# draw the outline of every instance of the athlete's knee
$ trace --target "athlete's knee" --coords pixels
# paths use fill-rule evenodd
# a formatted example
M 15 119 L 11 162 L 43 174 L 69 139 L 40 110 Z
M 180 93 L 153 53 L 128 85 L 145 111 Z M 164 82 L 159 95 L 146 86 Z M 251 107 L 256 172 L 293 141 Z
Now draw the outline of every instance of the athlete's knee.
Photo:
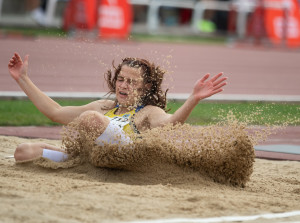
M 107 119 L 105 116 L 98 112 L 94 111 L 87 111 L 83 112 L 82 114 L 80 114 L 79 118 L 83 120 L 87 120 L 91 119 L 92 120 L 96 120 L 94 119 L 101 121 Z
M 85 111 L 87 112 L 83 112 L 79 117 L 79 121 L 81 126 L 85 128 L 93 128 L 106 127 L 109 123 L 109 119 L 103 115 L 98 112 L 94 111 Z

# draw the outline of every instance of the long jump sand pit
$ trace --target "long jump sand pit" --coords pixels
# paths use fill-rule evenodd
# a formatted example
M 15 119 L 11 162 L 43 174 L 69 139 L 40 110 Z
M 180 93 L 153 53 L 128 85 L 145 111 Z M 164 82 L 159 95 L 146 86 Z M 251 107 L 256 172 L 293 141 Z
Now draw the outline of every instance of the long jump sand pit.
M 269 213 L 279 213 L 299 210 L 300 190 L 300 162 L 292 161 L 274 161 L 259 159 L 255 159 L 252 175 L 244 187 L 214 182 L 213 179 L 189 168 L 183 168 L 176 165 L 164 163 L 157 163 L 146 171 L 130 170 L 118 170 L 96 167 L 86 163 L 70 168 L 62 168 L 54 169 L 42 167 L 36 163 L 16 164 L 13 159 L 4 158 L 13 154 L 16 147 L 19 143 L 30 142 L 44 142 L 55 145 L 60 145 L 60 141 L 56 140 L 36 139 L 29 139 L 7 136 L 0 136 L 0 162 L 1 168 L 0 211 L 1 221 L 6 222 L 119 222 L 154 219 L 187 218 L 205 218 L 223 216 L 245 216 Z M 300 215 L 289 218 L 281 219 L 264 220 L 260 222 L 282 222 L 288 219 L 293 221 L 300 220 Z

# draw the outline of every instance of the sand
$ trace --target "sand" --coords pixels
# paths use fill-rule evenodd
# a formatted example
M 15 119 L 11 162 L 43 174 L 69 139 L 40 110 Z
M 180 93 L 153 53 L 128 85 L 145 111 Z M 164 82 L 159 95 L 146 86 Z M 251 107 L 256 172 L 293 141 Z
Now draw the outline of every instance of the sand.
M 59 146 L 61 141 L 41 139 L 29 139 L 14 137 L 0 136 L 0 163 L 1 167 L 0 176 L 1 180 L 0 193 L 0 216 L 2 222 L 120 222 L 138 220 L 174 218 L 199 218 L 238 215 L 253 215 L 265 213 L 275 213 L 292 211 L 300 209 L 300 162 L 290 161 L 274 161 L 259 159 L 255 159 L 253 173 L 244 187 L 214 182 L 213 179 L 189 168 L 183 168 L 173 164 L 161 163 L 155 168 L 151 168 L 147 171 L 130 170 L 118 170 L 95 167 L 88 163 L 78 165 L 72 168 L 64 168 L 55 169 L 45 168 L 33 163 L 16 164 L 14 159 L 6 159 L 5 156 L 13 154 L 18 143 L 40 141 Z M 300 215 L 292 218 L 272 220 L 272 222 L 282 222 L 286 220 L 300 220 Z

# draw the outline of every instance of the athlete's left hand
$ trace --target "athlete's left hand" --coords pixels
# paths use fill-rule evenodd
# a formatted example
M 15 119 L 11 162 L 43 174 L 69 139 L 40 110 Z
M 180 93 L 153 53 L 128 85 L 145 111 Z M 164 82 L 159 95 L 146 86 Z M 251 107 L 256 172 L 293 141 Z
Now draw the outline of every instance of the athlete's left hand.
M 222 77 L 223 75 L 223 73 L 219 73 L 210 79 L 208 79 L 210 76 L 210 74 L 206 74 L 203 78 L 198 80 L 195 85 L 194 87 L 193 94 L 192 94 L 194 98 L 197 102 L 203 99 L 211 96 L 224 90 L 221 88 L 227 84 L 228 83 L 224 81 L 227 80 L 227 77 Z

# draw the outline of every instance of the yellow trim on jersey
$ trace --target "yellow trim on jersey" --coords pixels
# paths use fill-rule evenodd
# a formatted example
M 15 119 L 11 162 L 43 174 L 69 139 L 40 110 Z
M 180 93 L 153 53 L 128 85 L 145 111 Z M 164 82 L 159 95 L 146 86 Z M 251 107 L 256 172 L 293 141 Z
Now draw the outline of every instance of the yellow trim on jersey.
M 128 124 L 124 125 L 123 130 L 126 134 L 130 134 L 134 133 L 134 132 L 130 124 L 130 120 L 135 113 L 135 110 L 130 111 L 122 114 L 116 115 L 115 113 L 118 108 L 117 107 L 109 111 L 104 115 L 108 117 L 111 119 L 113 119 L 117 117 L 126 117 L 127 120 L 128 118 L 128 123 L 126 122 Z

